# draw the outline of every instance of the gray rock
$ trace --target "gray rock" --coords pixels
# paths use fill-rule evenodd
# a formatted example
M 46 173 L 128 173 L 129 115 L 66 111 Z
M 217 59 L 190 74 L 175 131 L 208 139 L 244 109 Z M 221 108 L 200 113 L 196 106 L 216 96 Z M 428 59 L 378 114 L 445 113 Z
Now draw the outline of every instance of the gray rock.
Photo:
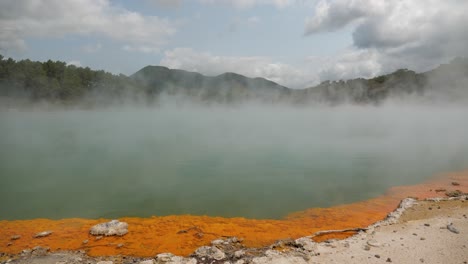
M 49 250 L 49 248 L 45 247 L 37 246 L 32 249 L 32 255 L 37 256 L 42 256 L 46 255 Z
M 155 260 L 153 259 L 148 260 L 140 261 L 139 264 L 155 264 Z
M 202 246 L 196 250 L 194 254 L 198 257 L 203 258 L 201 257 L 206 257 L 211 259 L 220 260 L 224 259 L 226 257 L 225 253 L 216 247 L 214 246 Z
M 30 249 L 25 249 L 21 251 L 21 255 L 25 256 L 31 254 L 32 250 Z
M 303 238 L 296 239 L 295 242 L 297 245 L 310 252 L 314 252 L 317 250 L 317 246 L 316 242 L 315 242 L 311 239 L 307 237 L 301 237 Z
M 113 235 L 122 236 L 128 233 L 128 224 L 124 222 L 121 222 L 117 220 L 112 220 L 109 222 L 97 224 L 90 229 L 90 234 L 94 235 L 115 236 Z
M 458 234 L 460 233 L 458 229 L 453 226 L 453 223 L 449 223 L 451 224 L 447 225 L 447 229 L 453 233 Z
M 17 240 L 21 238 L 21 235 L 13 235 L 13 237 L 12 235 L 10 239 L 13 240 Z

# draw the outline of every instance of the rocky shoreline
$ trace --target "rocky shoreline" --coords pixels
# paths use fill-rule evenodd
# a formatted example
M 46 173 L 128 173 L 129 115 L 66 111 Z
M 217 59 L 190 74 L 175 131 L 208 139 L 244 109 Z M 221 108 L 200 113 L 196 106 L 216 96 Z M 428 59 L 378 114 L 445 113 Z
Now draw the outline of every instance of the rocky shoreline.
M 163 253 L 151 258 L 143 258 L 127 256 L 95 257 L 87 256 L 85 251 L 73 251 L 49 252 L 47 248 L 37 247 L 30 249 L 25 249 L 22 253 L 14 255 L 0 253 L 0 263 L 28 263 L 41 264 L 45 263 L 66 264 L 107 264 L 130 263 L 145 264 L 168 263 L 192 264 L 219 263 L 234 263 L 238 264 L 257 263 L 371 263 L 385 262 L 406 263 L 468 263 L 468 217 L 468 195 L 461 195 L 456 197 L 427 199 L 419 201 L 412 198 L 403 199 L 398 208 L 389 214 L 385 219 L 365 228 L 323 231 L 318 232 L 311 236 L 302 237 L 295 240 L 291 239 L 281 240 L 267 247 L 259 248 L 250 248 L 243 246 L 241 238 L 233 237 L 225 237 L 211 241 L 211 245 L 200 247 L 188 257 L 177 256 L 170 253 Z M 126 224 L 118 221 L 111 221 L 92 228 L 96 236 L 106 235 L 106 227 L 113 232 L 109 235 L 125 235 L 126 231 L 114 228 L 126 227 Z M 330 239 L 320 243 L 314 241 L 314 238 L 330 233 L 355 233 L 351 237 L 341 240 Z M 437 247 L 431 252 L 439 254 L 435 257 L 422 257 L 417 259 L 410 257 L 414 250 L 424 251 L 428 244 Z M 444 249 L 449 243 L 443 239 L 449 239 L 449 242 L 457 241 L 457 246 Z M 456 256 L 448 254 L 450 250 L 457 250 Z M 445 256 L 442 262 L 436 258 L 441 256 Z M 409 254 L 405 260 L 405 249 Z M 20 237 L 11 237 L 12 241 Z M 433 236 L 436 241 L 430 241 Z M 415 241 L 405 244 L 414 239 Z

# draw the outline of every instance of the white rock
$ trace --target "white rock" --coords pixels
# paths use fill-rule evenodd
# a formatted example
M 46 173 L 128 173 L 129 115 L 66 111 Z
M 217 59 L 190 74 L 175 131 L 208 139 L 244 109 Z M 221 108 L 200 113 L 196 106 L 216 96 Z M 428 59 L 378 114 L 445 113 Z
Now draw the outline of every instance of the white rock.
M 35 234 L 34 238 L 35 236 L 35 238 L 39 238 L 48 236 L 52 234 L 52 231 L 45 231 Z
M 113 264 L 113 261 L 100 261 L 95 264 Z
M 224 243 L 225 241 L 221 239 L 218 239 L 211 241 L 211 244 L 214 245 L 220 245 Z
M 156 257 L 157 260 L 163 262 L 167 262 L 171 261 L 172 257 L 173 257 L 175 256 L 171 253 L 160 253 L 162 254 L 158 254 Z
M 113 236 L 113 235 L 122 236 L 128 233 L 128 224 L 124 222 L 121 222 L 117 220 L 112 220 L 109 222 L 97 224 L 90 229 L 90 234 L 94 235 L 98 235 Z
M 240 258 L 244 256 L 245 255 L 245 251 L 243 250 L 239 250 L 234 252 L 234 257 L 236 258 Z

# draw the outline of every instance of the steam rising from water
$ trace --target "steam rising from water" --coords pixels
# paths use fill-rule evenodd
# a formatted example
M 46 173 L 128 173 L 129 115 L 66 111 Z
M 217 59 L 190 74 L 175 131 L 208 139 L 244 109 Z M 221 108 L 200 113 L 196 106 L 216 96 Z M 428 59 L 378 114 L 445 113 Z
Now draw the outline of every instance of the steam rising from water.
M 261 106 L 227 107 L 204 107 L 120 108 L 95 111 L 5 111 L 0 113 L 0 219 L 37 218 L 146 216 L 176 214 L 204 214 L 216 216 L 240 216 L 262 218 L 280 218 L 291 212 L 313 207 L 323 207 L 366 199 L 381 194 L 391 186 L 418 183 L 437 173 L 468 168 L 468 107 L 435 107 L 388 104 L 380 107 L 365 107 L 351 106 L 304 108 Z

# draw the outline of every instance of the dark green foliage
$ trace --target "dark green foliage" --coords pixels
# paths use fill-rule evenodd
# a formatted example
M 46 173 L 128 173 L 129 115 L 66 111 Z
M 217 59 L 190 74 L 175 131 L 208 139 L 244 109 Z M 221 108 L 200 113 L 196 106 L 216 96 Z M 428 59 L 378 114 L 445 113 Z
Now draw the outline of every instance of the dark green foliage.
M 115 75 L 102 71 L 95 71 L 88 68 L 77 67 L 72 65 L 67 66 L 65 62 L 57 61 L 35 62 L 27 60 L 16 61 L 10 58 L 6 59 L 0 55 L 0 96 L 15 98 L 25 98 L 34 101 L 44 100 L 46 101 L 75 102 L 80 100 L 89 95 L 105 97 L 111 100 L 131 94 L 136 95 L 145 93 L 144 89 L 139 83 L 128 77 L 123 75 Z

